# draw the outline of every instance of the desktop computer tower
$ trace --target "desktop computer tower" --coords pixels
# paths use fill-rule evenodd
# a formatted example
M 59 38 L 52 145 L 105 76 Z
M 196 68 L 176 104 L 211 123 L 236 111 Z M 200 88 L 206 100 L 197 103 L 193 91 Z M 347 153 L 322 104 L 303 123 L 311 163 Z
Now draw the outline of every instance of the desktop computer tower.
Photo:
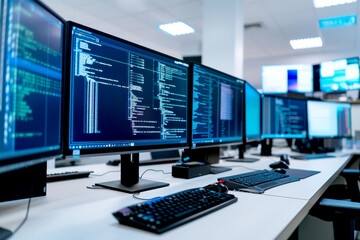
M 45 162 L 42 163 L 38 164 L 12 171 L 0 174 L 0 187 L 1 191 L 0 198 L 0 202 L 22 199 L 33 197 L 46 196 L 46 185 L 47 163 Z

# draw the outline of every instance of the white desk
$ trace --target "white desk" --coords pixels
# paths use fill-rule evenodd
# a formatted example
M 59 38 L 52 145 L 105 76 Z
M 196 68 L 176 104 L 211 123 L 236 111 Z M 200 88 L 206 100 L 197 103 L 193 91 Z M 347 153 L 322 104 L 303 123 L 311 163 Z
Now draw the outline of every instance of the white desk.
M 119 178 L 119 173 L 110 173 L 104 176 L 60 182 L 49 183 L 47 196 L 32 200 L 29 218 L 25 224 L 12 239 L 146 239 L 241 239 L 287 239 L 304 218 L 330 182 L 346 164 L 349 158 L 343 157 L 342 158 L 324 159 L 307 161 L 291 160 L 291 167 L 315 170 L 320 170 L 321 173 L 299 182 L 292 183 L 269 190 L 264 194 L 257 194 L 233 192 L 238 198 L 238 202 L 206 216 L 160 235 L 155 234 L 118 224 L 117 220 L 110 214 L 121 208 L 141 201 L 133 198 L 132 195 L 114 191 L 102 189 L 93 190 L 85 188 L 97 182 L 113 180 Z M 150 198 L 169 194 L 190 188 L 202 186 L 215 182 L 220 177 L 250 171 L 246 168 L 262 169 L 267 168 L 268 164 L 279 158 L 266 158 L 253 164 L 243 163 L 223 162 L 219 165 L 235 166 L 232 171 L 216 175 L 209 175 L 188 180 L 172 178 L 171 174 L 165 175 L 158 172 L 146 172 L 144 178 L 169 182 L 171 186 L 142 193 L 138 197 Z M 0 226 L 14 230 L 22 220 L 26 211 L 27 199 L 0 204 Z M 67 170 L 94 170 L 96 174 L 119 169 L 103 164 L 67 168 Z M 140 174 L 147 168 L 162 169 L 166 172 L 171 172 L 171 164 L 163 165 L 141 166 Z

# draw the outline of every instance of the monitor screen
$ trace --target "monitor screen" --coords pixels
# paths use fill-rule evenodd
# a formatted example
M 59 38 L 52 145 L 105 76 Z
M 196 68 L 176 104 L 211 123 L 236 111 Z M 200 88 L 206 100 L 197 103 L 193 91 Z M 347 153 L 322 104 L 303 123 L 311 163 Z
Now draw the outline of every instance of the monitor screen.
M 321 138 L 344 137 L 351 137 L 351 104 L 347 103 L 324 102 L 320 101 L 308 101 L 307 105 L 308 125 L 309 138 Z
M 10 0 L 4 2 L 1 25 L 0 72 L 0 165 L 17 165 L 24 161 L 34 160 L 38 157 L 44 157 L 57 155 L 61 153 L 61 114 L 62 100 L 63 22 L 45 7 L 36 1 L 30 0 Z
M 355 57 L 355 58 L 342 59 L 338 60 L 322 62 L 320 65 L 320 90 L 324 92 L 341 91 L 360 89 L 359 66 L 359 58 Z
M 306 100 L 269 96 L 264 96 L 262 104 L 262 138 L 307 138 L 306 112 Z
M 312 65 L 308 64 L 299 64 L 295 65 L 282 65 L 262 66 L 262 89 L 264 94 L 279 93 L 286 93 L 289 91 L 303 93 L 308 93 L 313 92 L 313 70 Z
M 73 155 L 84 153 L 130 151 L 149 149 L 173 146 L 187 146 L 187 137 L 188 73 L 188 64 L 184 62 L 89 28 L 70 22 L 70 42 L 71 59 L 69 76 L 70 82 L 70 92 L 68 148 Z
M 194 148 L 203 145 L 217 145 L 234 142 L 241 142 L 243 139 L 243 113 L 244 91 L 244 81 L 216 70 L 201 65 L 193 64 L 193 90 L 192 113 L 192 147 Z
M 245 129 L 246 141 L 257 140 L 261 139 L 261 94 L 252 86 L 248 83 L 246 81 L 245 86 Z

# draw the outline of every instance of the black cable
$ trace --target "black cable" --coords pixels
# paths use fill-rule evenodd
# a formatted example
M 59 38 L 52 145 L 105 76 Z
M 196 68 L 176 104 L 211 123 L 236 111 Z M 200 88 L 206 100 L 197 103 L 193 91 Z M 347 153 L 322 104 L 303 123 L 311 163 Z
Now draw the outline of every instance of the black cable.
M 14 235 L 17 231 L 18 233 L 18 231 L 24 224 L 28 218 L 30 207 L 31 202 L 31 198 L 29 198 L 28 202 L 27 209 L 25 217 L 19 226 L 13 231 L 12 235 Z
M 162 170 L 150 169 L 148 169 L 144 171 L 141 175 L 139 179 L 142 179 L 143 175 L 147 172 L 149 171 L 162 172 L 164 174 L 171 174 L 171 172 L 166 172 Z
M 109 173 L 116 172 L 120 172 L 120 170 L 112 170 L 114 171 L 109 171 L 102 174 L 92 174 L 92 173 L 89 175 L 94 176 L 98 177 L 99 176 L 103 176 Z

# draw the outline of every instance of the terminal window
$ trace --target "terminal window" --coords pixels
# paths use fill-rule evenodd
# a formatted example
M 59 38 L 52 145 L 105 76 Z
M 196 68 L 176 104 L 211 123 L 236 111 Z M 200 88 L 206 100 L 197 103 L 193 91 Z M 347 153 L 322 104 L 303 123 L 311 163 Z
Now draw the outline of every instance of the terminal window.
M 237 141 L 241 141 L 243 132 L 243 105 L 244 83 L 243 81 L 211 69 L 194 64 L 193 75 L 193 101 L 192 144 L 198 144 L 215 143 Z
M 93 32 L 87 31 L 81 28 L 72 27 L 70 94 L 70 122 L 69 149 L 76 149 L 118 147 L 127 147 L 144 145 L 186 143 L 187 139 L 187 85 L 188 67 L 186 63 L 169 58 Z
M 306 117 L 306 101 L 304 100 L 265 96 L 263 99 L 263 110 L 262 133 L 262 138 L 304 138 L 307 136 Z
M 2 157 L 15 150 L 25 154 L 41 152 L 45 150 L 59 149 L 60 145 L 62 66 L 62 41 L 63 23 L 33 1 L 22 0 L 3 1 L 1 29 L 0 70 L 0 123 L 2 131 L 0 131 L 0 150 Z

